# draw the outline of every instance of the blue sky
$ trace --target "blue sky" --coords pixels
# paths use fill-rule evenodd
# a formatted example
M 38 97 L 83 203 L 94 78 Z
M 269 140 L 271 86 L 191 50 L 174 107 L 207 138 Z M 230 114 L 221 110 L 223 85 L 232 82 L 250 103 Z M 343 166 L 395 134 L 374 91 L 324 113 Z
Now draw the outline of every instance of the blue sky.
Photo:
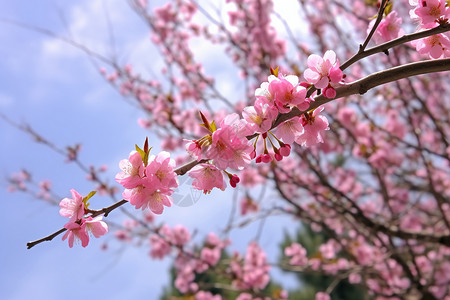
M 66 222 L 58 213 L 58 208 L 23 194 L 6 192 L 6 177 L 24 168 L 31 170 L 35 181 L 46 179 L 52 180 L 55 192 L 63 197 L 69 196 L 69 189 L 74 188 L 85 195 L 94 187 L 84 180 L 85 176 L 75 165 L 65 163 L 63 158 L 43 146 L 32 142 L 29 136 L 15 129 L 0 119 L 0 197 L 4 214 L 0 228 L 0 299 L 78 299 L 84 295 L 109 299 L 156 299 L 167 282 L 169 261 L 151 261 L 148 256 L 148 247 L 115 247 L 107 251 L 99 250 L 102 243 L 113 239 L 112 235 L 95 241 L 87 248 L 75 247 L 71 249 L 57 237 L 53 242 L 47 242 L 27 251 L 25 244 L 59 229 Z M 86 164 L 109 165 L 110 169 L 105 175 L 111 180 L 118 169 L 117 165 L 121 158 L 125 158 L 136 143 L 141 143 L 148 133 L 139 127 L 136 121 L 141 115 L 137 109 L 126 103 L 118 93 L 106 83 L 85 53 L 52 37 L 2 21 L 0 27 L 0 112 L 16 122 L 27 122 L 38 132 L 61 147 L 83 142 L 81 158 Z M 83 1 L 69 2 L 60 0 L 34 1 L 21 0 L 0 2 L 0 17 L 48 29 L 62 36 L 72 36 L 76 41 L 106 55 L 111 53 L 105 7 L 112 22 L 120 62 L 139 62 L 143 71 L 152 65 L 154 50 L 148 42 L 149 32 L 124 1 Z M 190 228 L 198 228 L 199 235 L 220 230 L 227 218 L 218 218 L 229 205 L 232 194 L 216 192 L 202 198 L 196 205 L 187 208 L 175 207 L 166 211 L 162 219 L 170 225 L 185 224 Z M 273 238 L 286 223 L 275 220 L 267 225 L 260 243 L 274 253 L 279 244 L 273 242 Z M 91 206 L 98 208 L 109 204 L 108 200 L 95 196 Z M 232 249 L 244 250 L 249 238 L 238 238 Z M 257 227 L 253 226 L 234 236 L 255 236 Z M 217 65 L 216 75 L 226 77 L 226 69 Z M 123 218 L 117 213 L 107 218 L 120 222 Z

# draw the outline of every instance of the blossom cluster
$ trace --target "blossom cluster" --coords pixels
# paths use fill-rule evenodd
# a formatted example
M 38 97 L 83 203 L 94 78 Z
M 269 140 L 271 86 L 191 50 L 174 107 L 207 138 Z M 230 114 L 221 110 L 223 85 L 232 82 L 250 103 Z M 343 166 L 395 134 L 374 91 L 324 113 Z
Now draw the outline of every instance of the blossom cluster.
M 211 122 L 201 113 L 203 125 L 210 133 L 200 139 L 189 141 L 186 147 L 187 152 L 199 161 L 204 160 L 211 161 L 211 164 L 202 164 L 191 171 L 189 175 L 195 179 L 193 187 L 208 193 L 215 187 L 224 190 L 223 175 L 221 171 L 229 177 L 230 185 L 234 187 L 240 180 L 237 175 L 228 173 L 227 168 L 240 170 L 249 165 L 252 159 L 257 163 L 269 163 L 273 161 L 279 161 L 290 155 L 292 142 L 307 147 L 323 142 L 322 132 L 329 129 L 326 117 L 320 114 L 324 107 L 308 111 L 311 103 L 315 99 L 306 96 L 308 87 L 314 85 L 316 89 L 321 89 L 327 98 L 334 98 L 336 94 L 335 87 L 339 86 L 343 78 L 343 74 L 339 67 L 339 61 L 333 51 L 329 50 L 325 54 L 323 58 L 316 55 L 311 55 L 308 60 L 308 68 L 305 72 L 305 78 L 308 82 L 300 82 L 299 77 L 294 75 L 278 75 L 278 69 L 272 69 L 267 82 L 263 82 L 255 91 L 255 102 L 253 106 L 248 106 L 242 109 L 242 119 L 235 113 L 225 116 L 217 129 L 215 121 Z M 294 107 L 305 113 L 301 117 L 296 116 L 276 126 L 276 132 L 272 132 L 277 117 L 281 114 L 290 112 Z M 263 149 L 259 155 L 258 142 L 261 136 Z M 254 142 L 250 141 L 247 137 L 254 134 Z
M 170 154 L 164 151 L 156 155 L 148 156 L 149 150 L 145 150 L 145 155 L 139 148 L 139 152 L 135 151 L 131 152 L 128 159 L 122 160 L 119 165 L 122 171 L 116 175 L 116 181 L 122 185 L 125 189 L 122 195 L 124 199 L 129 201 L 137 209 L 149 209 L 156 214 L 161 214 L 165 206 L 170 207 L 172 204 L 172 199 L 173 189 L 178 186 L 178 181 L 176 173 L 174 171 L 175 165 L 175 161 L 170 158 Z
M 89 194 L 87 197 L 82 197 L 76 190 L 71 189 L 72 198 L 65 198 L 60 201 L 60 215 L 64 217 L 68 217 L 69 221 L 63 226 L 67 230 L 62 239 L 63 241 L 68 239 L 69 247 L 72 248 L 75 241 L 81 241 L 81 246 L 86 247 L 89 242 L 89 235 L 90 233 L 97 238 L 107 233 L 108 229 L 107 224 L 102 220 L 102 216 L 92 217 L 93 216 L 84 217 L 87 212 L 88 201 L 90 197 L 92 197 L 94 193 Z
M 442 23 L 446 23 L 450 17 L 450 8 L 447 1 L 443 0 L 409 0 L 410 5 L 414 7 L 410 12 L 411 18 L 420 24 L 418 30 L 430 29 L 438 26 Z M 413 43 L 420 54 L 428 54 L 430 57 L 435 59 L 443 57 L 450 57 L 450 38 L 447 32 L 427 37 Z
M 207 162 L 196 165 L 189 171 L 189 176 L 193 178 L 192 186 L 208 194 L 213 188 L 225 190 L 224 174 L 228 177 L 230 185 L 234 188 L 240 181 L 238 175 L 230 173 L 226 169 L 243 170 L 254 158 L 256 163 L 268 163 L 272 161 L 279 161 L 290 155 L 292 142 L 308 147 L 323 142 L 322 131 L 328 129 L 328 121 L 323 115 L 319 115 L 323 108 L 307 111 L 314 98 L 306 98 L 307 88 L 314 85 L 316 89 L 322 89 L 325 96 L 331 98 L 337 96 L 333 88 L 339 85 L 343 77 L 336 55 L 332 50 L 326 52 L 323 58 L 312 54 L 308 60 L 309 69 L 305 71 L 306 82 L 300 82 L 296 75 L 278 75 L 278 69 L 272 69 L 267 81 L 255 90 L 255 104 L 244 108 L 241 119 L 237 113 L 226 115 L 217 129 L 215 121 L 211 122 L 200 112 L 204 124 L 200 124 L 211 133 L 202 138 L 187 142 L 186 151 L 199 161 L 203 160 Z M 118 164 L 121 170 L 114 179 L 125 188 L 122 197 L 137 209 L 148 209 L 156 214 L 161 214 L 165 208 L 172 205 L 172 194 L 179 184 L 175 170 L 175 160 L 171 159 L 169 152 L 163 151 L 156 155 L 149 155 L 148 140 L 146 140 L 143 150 L 136 146 L 136 151 L 131 152 L 128 159 L 124 159 Z M 93 217 L 84 218 L 87 198 L 83 198 L 77 192 L 72 191 L 73 199 L 66 198 L 61 201 L 61 215 L 72 218 L 65 226 L 68 231 L 62 239 L 68 238 L 71 248 L 75 238 L 81 240 L 84 247 L 89 243 L 88 231 L 97 237 L 107 232 L 107 227 L 100 217 Z M 295 117 L 278 125 L 275 134 L 271 131 L 274 123 L 279 114 L 290 112 L 294 107 L 306 113 L 300 117 Z M 163 256 L 171 247 L 155 235 L 151 242 L 156 245 L 155 257 Z M 257 156 L 257 141 L 262 137 L 264 148 L 263 152 Z M 247 137 L 256 133 L 253 144 Z M 269 154 L 268 143 L 273 147 Z

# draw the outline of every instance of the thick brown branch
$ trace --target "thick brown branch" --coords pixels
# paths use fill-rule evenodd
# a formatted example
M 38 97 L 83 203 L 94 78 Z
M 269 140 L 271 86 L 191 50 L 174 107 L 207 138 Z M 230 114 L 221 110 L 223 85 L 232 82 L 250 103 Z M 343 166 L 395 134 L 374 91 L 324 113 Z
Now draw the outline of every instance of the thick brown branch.
M 387 83 L 396 81 L 404 78 L 436 72 L 450 71 L 450 58 L 444 59 L 430 60 L 412 63 L 377 72 L 358 80 L 340 87 L 336 88 L 336 97 L 331 99 L 326 98 L 322 95 L 316 96 L 307 111 L 317 108 L 320 106 L 336 99 L 356 94 L 363 94 L 373 88 Z M 288 113 L 279 115 L 272 127 L 273 128 L 277 127 L 281 123 L 294 117 L 302 115 L 305 112 L 295 108 Z

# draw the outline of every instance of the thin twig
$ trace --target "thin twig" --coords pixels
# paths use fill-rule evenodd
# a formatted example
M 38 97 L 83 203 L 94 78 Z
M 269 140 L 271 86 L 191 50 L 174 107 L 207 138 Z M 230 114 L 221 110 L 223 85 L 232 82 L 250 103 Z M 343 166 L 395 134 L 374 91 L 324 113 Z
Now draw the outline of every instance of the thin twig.
M 107 207 L 97 210 L 90 210 L 89 212 L 91 217 L 95 217 L 103 214 L 106 218 L 110 212 L 118 208 L 129 201 L 123 199 Z M 45 241 L 50 241 L 57 236 L 61 234 L 67 230 L 66 228 L 63 228 L 43 238 L 33 241 L 27 243 L 27 250 Z M 193 161 L 181 166 L 173 171 L 178 175 L 183 175 L 195 166 L 200 163 L 206 162 L 208 160 L 202 160 L 198 161 Z
M 394 47 L 405 43 L 423 38 L 434 35 L 446 32 L 450 30 L 450 23 L 446 23 L 434 28 L 405 35 L 396 39 L 390 41 L 357 53 L 341 65 L 340 69 L 344 70 L 354 63 L 364 58 L 372 55 L 378 53 L 386 52 L 390 49 Z

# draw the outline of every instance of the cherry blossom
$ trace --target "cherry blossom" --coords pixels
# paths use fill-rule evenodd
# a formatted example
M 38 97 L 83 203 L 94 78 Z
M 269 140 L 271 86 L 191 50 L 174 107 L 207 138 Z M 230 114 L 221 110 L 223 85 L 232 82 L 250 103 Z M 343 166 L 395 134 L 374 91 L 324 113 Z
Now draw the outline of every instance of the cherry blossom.
M 305 270 L 345 279 L 366 289 L 370 296 L 377 299 L 410 297 L 419 298 L 432 294 L 441 300 L 448 294 L 449 252 L 445 244 L 449 226 L 447 217 L 450 207 L 444 200 L 449 192 L 447 127 L 445 95 L 447 91 L 441 74 L 413 77 L 371 91 L 369 98 L 354 94 L 327 105 L 327 114 L 333 127 L 325 142 L 325 130 L 329 130 L 329 121 L 322 113 L 323 103 L 336 97 L 336 88 L 344 83 L 339 61 L 333 47 L 344 43 L 347 49 L 335 48 L 342 58 L 358 57 L 365 52 L 363 44 L 352 53 L 351 44 L 339 39 L 347 36 L 364 41 L 368 19 L 376 12 L 373 1 L 356 1 L 350 6 L 318 0 L 312 10 L 304 9 L 305 20 L 316 35 L 320 44 L 293 42 L 297 56 L 283 57 L 287 49 L 271 25 L 272 1 L 236 0 L 229 3 L 225 16 L 229 16 L 229 24 L 213 24 L 213 28 L 194 23 L 197 5 L 190 1 L 174 1 L 152 11 L 140 2 L 139 11 L 152 30 L 151 39 L 164 56 L 165 65 L 158 75 L 164 75 L 166 80 L 146 79 L 130 63 L 111 72 L 100 71 L 124 96 L 131 97 L 147 116 L 138 122 L 162 138 L 162 148 L 181 155 L 174 160 L 166 151 L 149 157 L 148 147 L 131 152 L 128 158 L 120 161 L 116 181 L 124 187 L 122 201 L 145 211 L 142 223 L 130 221 L 114 233 L 118 240 L 148 246 L 151 258 L 162 259 L 170 255 L 174 257 L 175 286 L 183 296 L 199 299 L 221 299 L 205 290 L 202 273 L 211 272 L 230 283 L 240 299 L 263 299 L 269 281 L 270 261 L 267 253 L 254 241 L 250 242 L 245 253 L 228 251 L 229 241 L 221 239 L 211 232 L 201 245 L 184 226 L 169 227 L 154 216 L 172 205 L 172 196 L 178 184 L 177 174 L 188 174 L 192 179 L 192 187 L 207 194 L 215 188 L 225 191 L 224 173 L 232 188 L 241 183 L 242 189 L 235 190 L 241 214 L 230 218 L 229 228 L 237 228 L 254 219 L 265 218 L 275 212 L 293 219 L 293 223 L 326 233 L 327 237 L 309 253 L 299 242 L 292 239 L 284 250 L 283 264 L 292 271 Z M 450 57 L 450 43 L 448 31 L 411 42 L 416 48 L 398 45 L 381 54 L 353 63 L 346 77 L 350 86 L 375 70 L 394 67 L 428 54 L 432 58 Z M 415 25 L 401 15 L 405 10 L 388 11 L 375 31 L 374 39 L 379 44 L 403 35 L 402 22 L 410 31 L 420 22 L 417 32 L 445 24 L 449 14 L 448 1 L 428 0 L 410 0 Z M 245 95 L 221 95 L 223 89 L 207 73 L 190 46 L 196 37 L 223 46 L 236 64 Z M 86 248 L 90 234 L 98 238 L 109 230 L 97 213 L 109 214 L 109 210 L 89 210 L 85 199 L 72 189 L 72 199 L 64 198 L 60 204 L 60 214 L 69 218 L 63 240 L 67 239 L 70 247 L 78 240 Z M 97 168 L 90 167 L 89 180 L 96 181 L 101 191 L 112 191 L 96 176 Z M 316 299 L 327 300 L 336 288 L 333 284 L 315 295 Z M 18 179 L 14 188 L 29 191 L 30 176 Z M 320 13 L 334 11 L 340 22 L 330 22 Z M 275 188 L 268 201 L 261 199 L 267 187 Z M 355 25 L 359 32 L 351 32 L 352 26 L 342 29 L 340 23 Z M 69 156 L 78 161 L 77 151 L 69 148 Z M 278 63 L 284 65 L 282 74 L 273 68 Z M 196 115 L 199 108 L 203 124 L 198 125 Z M 318 49 L 325 52 L 323 57 L 313 53 Z M 308 57 L 306 70 L 300 64 Z M 189 139 L 183 152 L 183 137 Z M 369 26 L 369 32 L 375 25 L 374 19 Z M 299 82 L 301 73 L 307 82 Z M 189 161 L 189 155 L 197 161 Z
M 443 57 L 450 57 L 450 38 L 443 34 L 438 34 L 413 42 L 413 45 L 415 45 L 417 51 L 421 54 L 429 54 L 430 58 L 437 59 Z
M 220 300 L 222 299 L 221 295 L 214 295 L 209 292 L 203 291 L 198 291 L 195 295 L 195 300 Z
M 286 256 L 291 257 L 289 262 L 291 265 L 298 266 L 305 266 L 308 262 L 308 260 L 306 254 L 306 249 L 301 246 L 300 244 L 296 243 L 292 243 L 290 246 L 286 247 L 284 252 Z
M 328 294 L 324 292 L 318 292 L 317 294 L 316 292 L 315 299 L 316 300 L 329 300 L 331 299 L 329 294 Z
M 304 133 L 304 128 L 301 121 L 300 117 L 296 116 L 284 122 L 277 127 L 276 132 L 277 137 L 281 139 L 284 143 L 291 144 L 295 141 L 297 137 Z M 289 155 L 285 155 L 283 156 L 287 156 Z
M 145 184 L 148 185 L 152 185 L 153 187 L 163 191 L 167 191 L 172 188 L 176 188 L 178 185 L 178 181 L 177 176 L 174 171 L 175 165 L 175 160 L 170 158 L 170 153 L 163 151 L 155 155 L 150 156 L 149 159 L 148 165 L 146 168 L 146 175 L 148 179 Z
M 81 219 L 80 221 L 74 222 L 70 221 L 64 225 L 64 228 L 68 230 L 66 232 L 62 238 L 63 241 L 68 239 L 69 247 L 72 248 L 75 241 L 81 241 L 82 247 L 86 247 L 89 242 L 89 233 L 91 233 L 97 238 L 107 233 L 108 232 L 108 228 L 105 222 L 102 221 L 102 217 L 100 216 L 95 218 L 89 217 L 86 219 Z
M 93 219 L 90 215 L 88 218 L 82 220 L 85 225 L 87 233 L 91 233 L 94 237 L 98 238 L 103 235 L 104 235 L 108 232 L 108 228 L 107 224 L 103 221 L 102 220 L 103 216 L 98 216 L 94 218 Z
M 322 89 L 329 88 L 329 93 L 333 93 L 333 87 L 339 85 L 339 84 L 343 77 L 343 74 L 339 67 L 340 67 L 339 61 L 336 57 L 336 53 L 331 50 L 327 50 L 324 55 L 323 58 L 318 55 L 314 54 L 310 55 L 307 60 L 308 68 L 304 71 L 304 76 L 307 81 L 312 84 L 318 89 Z M 327 93 L 325 96 L 329 97 L 331 95 Z
M 398 15 L 397 11 L 392 11 L 381 21 L 376 30 L 373 36 L 377 44 L 381 44 L 389 41 L 403 35 L 404 31 L 401 28 L 402 23 L 402 19 Z M 369 33 L 372 29 L 374 25 L 376 20 L 374 18 L 369 24 L 367 31 Z
M 420 20 L 422 26 L 436 25 L 436 21 L 441 18 L 450 18 L 450 9 L 444 0 L 420 0 L 418 1 L 410 1 L 410 5 L 416 6 L 415 9 L 411 10 L 410 14 L 412 18 Z
M 225 191 L 225 186 L 222 171 L 213 165 L 207 164 L 200 164 L 196 166 L 188 173 L 191 178 L 195 178 L 191 185 L 196 189 L 201 190 L 206 194 L 210 192 L 213 188 L 217 188 Z
M 257 212 L 259 211 L 259 207 L 258 203 L 253 200 L 253 199 L 249 197 L 244 197 L 246 198 L 241 199 L 240 204 L 240 211 L 241 215 L 245 215 L 252 212 Z
M 84 223 L 73 222 L 69 222 L 64 225 L 65 230 L 66 229 L 67 229 L 66 233 L 63 235 L 62 239 L 63 241 L 67 239 L 68 239 L 69 247 L 72 248 L 75 241 L 81 241 L 82 246 L 85 247 L 88 245 L 89 241 L 89 236 L 87 232 L 86 231 L 86 224 Z
M 59 204 L 60 208 L 61 206 L 60 213 L 61 216 L 70 218 L 71 221 L 75 221 L 81 219 L 85 214 L 85 203 L 83 202 L 83 198 L 76 190 L 72 189 L 71 190 L 72 198 L 63 198 Z
M 207 151 L 207 157 L 214 160 L 214 165 L 218 168 L 222 170 L 229 168 L 240 170 L 242 169 L 250 163 L 250 154 L 253 149 L 243 134 L 249 132 L 245 124 L 243 124 L 237 115 L 229 115 L 221 123 L 220 128 L 212 134 L 212 142 Z
M 162 151 L 157 156 L 153 155 L 148 158 L 147 166 L 145 167 L 141 154 L 132 152 L 130 155 L 130 161 L 122 160 L 120 165 L 127 171 L 123 171 L 116 176 L 116 180 L 120 183 L 125 185 L 125 189 L 122 196 L 138 209 L 141 208 L 142 210 L 149 209 L 156 214 L 161 214 L 165 206 L 170 207 L 172 203 L 173 188 L 178 187 L 178 181 L 176 173 L 174 172 L 175 162 L 170 156 L 168 152 Z
M 257 99 L 256 103 L 264 103 L 277 108 L 279 112 L 284 113 L 288 112 L 291 108 L 295 106 L 302 110 L 306 110 L 309 106 L 309 102 L 305 99 L 306 93 L 306 88 L 299 84 L 299 80 L 297 76 L 293 75 L 281 76 L 283 75 L 278 76 L 270 75 L 267 82 L 262 83 L 260 87 L 255 90 L 255 95 Z
M 141 184 L 142 180 L 144 176 L 145 168 L 141 155 L 136 151 L 132 151 L 129 156 L 129 159 L 124 159 L 120 161 L 119 166 L 122 171 L 117 174 L 115 180 L 125 188 L 134 188 L 140 184 Z
M 160 190 L 156 188 L 152 185 L 148 183 L 144 184 L 145 185 L 140 185 L 133 189 L 126 189 L 122 194 L 123 198 L 129 201 L 131 205 L 135 206 L 136 209 L 143 209 L 141 210 L 149 209 L 156 214 L 162 214 L 164 206 L 171 207 L 172 203 L 171 195 L 174 191 L 170 189 L 164 190 Z
M 253 132 L 257 132 L 262 133 L 267 132 L 271 127 L 272 123 L 278 115 L 278 111 L 275 107 L 271 106 L 267 103 L 260 102 L 256 102 L 254 106 L 245 107 L 242 114 L 245 120 L 252 126 L 251 129 Z
M 303 133 L 299 134 L 296 138 L 295 142 L 303 146 L 308 147 L 312 146 L 318 143 L 323 143 L 322 131 L 329 129 L 329 125 L 328 121 L 325 116 L 319 114 L 325 108 L 321 107 L 312 112 L 308 113 L 307 117 L 302 116 L 303 127 L 304 129 Z

